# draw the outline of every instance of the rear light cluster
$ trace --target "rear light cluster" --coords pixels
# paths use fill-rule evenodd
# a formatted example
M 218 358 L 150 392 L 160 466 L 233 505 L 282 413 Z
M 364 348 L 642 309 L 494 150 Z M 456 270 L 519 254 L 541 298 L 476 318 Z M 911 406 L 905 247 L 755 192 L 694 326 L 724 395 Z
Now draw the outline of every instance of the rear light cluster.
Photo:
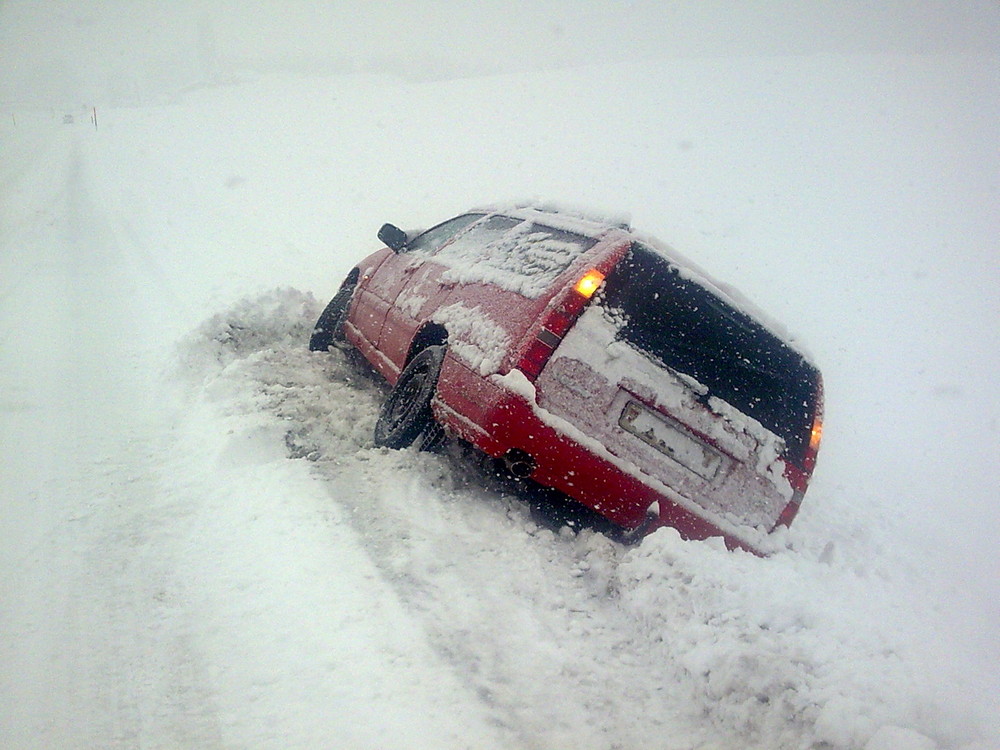
M 817 385 L 815 397 L 815 410 L 813 422 L 810 430 L 809 441 L 800 466 L 797 466 L 790 462 L 786 463 L 785 474 L 793 490 L 792 498 L 783 510 L 775 526 L 789 526 L 796 515 L 814 469 L 823 431 L 823 387 L 821 379 Z
M 815 418 L 811 429 L 808 447 L 803 460 L 803 467 L 806 472 L 811 474 L 815 465 L 816 458 L 822 437 L 823 424 L 822 419 L 822 415 L 818 413 Z
M 605 274 L 596 269 L 591 269 L 581 276 L 561 301 L 551 306 L 539 329 L 525 350 L 517 366 L 531 382 L 535 382 L 554 350 L 582 312 L 587 303 L 603 282 Z
M 813 400 L 814 406 L 813 422 L 810 430 L 809 441 L 802 462 L 802 469 L 807 481 L 813 472 L 823 433 L 824 403 L 824 391 L 822 378 L 818 377 Z

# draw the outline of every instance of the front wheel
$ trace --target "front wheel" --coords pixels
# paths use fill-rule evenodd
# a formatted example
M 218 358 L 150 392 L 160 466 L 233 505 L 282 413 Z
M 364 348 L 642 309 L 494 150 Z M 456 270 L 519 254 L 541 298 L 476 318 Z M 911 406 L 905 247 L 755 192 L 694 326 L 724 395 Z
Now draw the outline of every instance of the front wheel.
M 343 331 L 343 327 L 355 288 L 355 284 L 347 280 L 321 314 L 315 326 L 310 339 L 309 347 L 311 351 L 327 351 L 331 346 L 342 347 L 347 343 Z
M 419 441 L 421 449 L 427 450 L 435 446 L 443 437 L 443 432 L 434 419 L 431 410 L 431 404 L 446 351 L 445 346 L 430 346 L 417 353 L 403 371 L 382 407 L 374 432 L 374 441 L 376 446 L 399 449 L 408 447 Z

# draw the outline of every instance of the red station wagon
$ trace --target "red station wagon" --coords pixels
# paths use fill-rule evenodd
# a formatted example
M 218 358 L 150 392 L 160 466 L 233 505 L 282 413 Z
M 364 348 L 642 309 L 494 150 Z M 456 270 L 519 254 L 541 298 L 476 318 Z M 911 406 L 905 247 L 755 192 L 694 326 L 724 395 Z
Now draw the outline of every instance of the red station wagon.
M 357 264 L 318 320 L 309 348 L 354 347 L 393 387 L 380 413 L 374 436 L 376 445 L 398 448 L 433 445 L 448 433 L 503 461 L 514 475 L 554 490 L 599 514 L 627 538 L 637 538 L 667 524 L 687 538 L 723 537 L 728 545 L 760 553 L 769 550 L 768 533 L 794 519 L 815 465 L 822 424 L 822 379 L 816 367 L 747 305 L 661 243 L 635 234 L 626 226 L 541 207 L 475 209 L 413 236 L 387 223 L 378 234 L 386 246 Z

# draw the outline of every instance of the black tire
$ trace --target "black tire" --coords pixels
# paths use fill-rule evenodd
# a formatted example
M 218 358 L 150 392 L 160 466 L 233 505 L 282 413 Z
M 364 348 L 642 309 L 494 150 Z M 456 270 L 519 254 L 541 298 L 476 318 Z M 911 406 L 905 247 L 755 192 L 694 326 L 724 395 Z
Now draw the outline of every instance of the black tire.
M 374 441 L 376 446 L 400 449 L 416 444 L 423 450 L 430 450 L 443 440 L 443 431 L 433 418 L 431 404 L 446 351 L 446 346 L 430 346 L 417 353 L 403 371 L 382 407 L 374 431 Z
M 309 347 L 310 351 L 327 351 L 331 346 L 341 348 L 347 344 L 343 331 L 343 327 L 354 291 L 356 282 L 347 281 L 343 284 L 341 288 L 324 310 L 317 321 L 311 336 Z

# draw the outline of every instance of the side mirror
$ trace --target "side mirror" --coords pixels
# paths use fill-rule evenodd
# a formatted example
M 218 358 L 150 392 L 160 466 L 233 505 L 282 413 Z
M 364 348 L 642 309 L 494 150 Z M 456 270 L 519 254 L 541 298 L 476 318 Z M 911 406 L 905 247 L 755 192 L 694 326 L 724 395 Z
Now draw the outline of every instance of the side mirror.
M 397 253 L 401 251 L 406 246 L 408 239 L 407 234 L 402 230 L 390 223 L 385 223 L 379 230 L 377 236 L 380 241 Z

